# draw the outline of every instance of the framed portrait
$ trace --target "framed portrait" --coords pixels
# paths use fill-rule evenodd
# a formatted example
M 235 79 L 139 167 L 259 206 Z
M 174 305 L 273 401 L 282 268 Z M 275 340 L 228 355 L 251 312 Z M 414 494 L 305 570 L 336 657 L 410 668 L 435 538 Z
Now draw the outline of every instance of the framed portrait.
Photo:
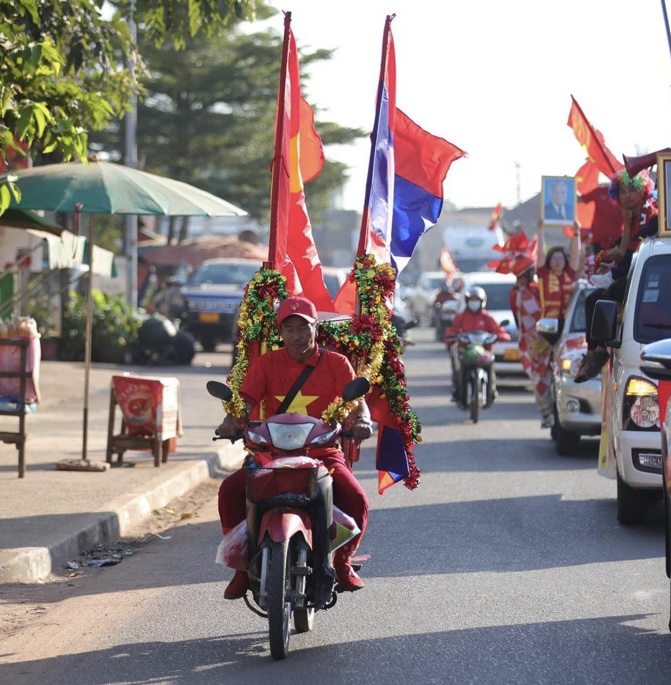
M 544 225 L 564 226 L 572 225 L 576 218 L 576 204 L 577 198 L 575 177 L 563 176 L 542 176 L 541 193 L 541 218 Z
M 666 152 L 657 154 L 658 205 L 659 213 L 658 221 L 659 223 L 658 237 L 671 237 L 671 153 Z

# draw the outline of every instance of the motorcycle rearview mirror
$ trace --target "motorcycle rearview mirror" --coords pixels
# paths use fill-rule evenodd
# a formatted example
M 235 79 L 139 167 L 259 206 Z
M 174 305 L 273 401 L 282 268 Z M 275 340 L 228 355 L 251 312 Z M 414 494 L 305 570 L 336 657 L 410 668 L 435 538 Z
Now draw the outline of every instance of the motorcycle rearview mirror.
M 232 390 L 228 386 L 223 383 L 218 381 L 211 380 L 207 382 L 206 387 L 209 394 L 223 401 L 229 401 L 233 395 Z
M 370 390 L 370 383 L 366 377 L 357 377 L 346 385 L 341 396 L 345 402 L 349 402 L 361 397 L 368 393 Z

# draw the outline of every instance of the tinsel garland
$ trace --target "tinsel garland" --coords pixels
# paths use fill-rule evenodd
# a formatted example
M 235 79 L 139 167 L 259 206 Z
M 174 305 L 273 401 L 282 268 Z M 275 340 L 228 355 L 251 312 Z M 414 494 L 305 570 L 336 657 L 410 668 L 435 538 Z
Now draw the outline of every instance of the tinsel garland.
M 409 475 L 403 481 L 407 488 L 414 489 L 419 485 L 420 473 L 412 453 L 413 445 L 421 442 L 421 426 L 417 416 L 410 408 L 404 368 L 400 358 L 403 351 L 403 345 L 391 323 L 390 310 L 396 283 L 396 271 L 388 264 L 377 265 L 373 255 L 366 255 L 356 259 L 350 279 L 356 283 L 360 310 L 359 315 L 344 322 L 320 321 L 316 337 L 320 345 L 328 346 L 345 355 L 352 363 L 358 375 L 366 376 L 372 386 L 379 385 L 381 397 L 386 398 L 392 413 L 396 416 L 408 459 Z M 244 403 L 238 391 L 249 366 L 248 349 L 254 342 L 265 343 L 270 350 L 284 346 L 276 324 L 274 304 L 288 297 L 285 278 L 275 270 L 262 269 L 254 277 L 245 289 L 238 320 L 239 334 L 236 350 L 238 358 L 227 379 L 234 397 L 224 404 L 226 411 L 240 418 L 245 414 Z M 321 416 L 324 421 L 342 423 L 355 406 L 355 402 L 346 403 L 340 398 L 325 409 Z
M 232 414 L 238 418 L 242 418 L 246 414 L 244 402 L 239 394 L 239 389 L 245 377 L 249 364 L 248 349 L 254 342 L 265 343 L 269 349 L 277 349 L 284 346 L 276 324 L 275 302 L 283 300 L 288 296 L 286 288 L 286 280 L 278 271 L 262 268 L 254 276 L 245 288 L 239 311 L 238 322 L 239 337 L 236 346 L 236 362 L 229 373 L 227 381 L 233 392 L 232 400 L 223 403 L 226 412 Z
M 419 485 L 420 473 L 412 453 L 413 445 L 421 442 L 421 426 L 417 415 L 411 410 L 403 365 L 400 358 L 404 347 L 391 323 L 390 306 L 393 299 L 396 282 L 396 271 L 388 264 L 377 265 L 373 255 L 365 255 L 356 259 L 351 277 L 356 284 L 361 314 L 346 322 L 319 322 L 318 343 L 332 347 L 349 358 L 355 366 L 358 374 L 366 376 L 372 385 L 379 386 L 382 397 L 387 399 L 392 413 L 396 416 L 408 458 L 409 476 L 403 481 L 407 488 L 414 489 Z M 337 416 L 341 408 L 337 401 L 326 410 L 327 418 Z

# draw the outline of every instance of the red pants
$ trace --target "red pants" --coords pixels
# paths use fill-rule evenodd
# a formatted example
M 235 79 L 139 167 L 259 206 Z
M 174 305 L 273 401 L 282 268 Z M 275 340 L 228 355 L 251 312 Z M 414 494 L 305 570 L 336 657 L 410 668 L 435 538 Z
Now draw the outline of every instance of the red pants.
M 366 495 L 358 481 L 345 463 L 342 451 L 332 451 L 327 455 L 320 455 L 320 458 L 331 473 L 333 481 L 333 500 L 335 505 L 352 517 L 362 532 L 341 548 L 349 558 L 355 552 L 362 538 L 367 526 L 369 503 Z M 245 473 L 243 467 L 230 475 L 221 484 L 218 497 L 218 508 L 224 535 L 245 518 L 246 510 Z

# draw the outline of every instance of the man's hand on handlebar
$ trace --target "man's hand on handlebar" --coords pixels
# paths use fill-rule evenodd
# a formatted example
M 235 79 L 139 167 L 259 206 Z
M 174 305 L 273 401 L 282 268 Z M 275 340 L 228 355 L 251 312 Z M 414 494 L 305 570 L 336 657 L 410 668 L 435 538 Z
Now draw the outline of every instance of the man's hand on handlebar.
M 357 419 L 352 426 L 351 430 L 352 436 L 355 440 L 359 442 L 369 439 L 372 435 L 372 424 L 368 421 Z
M 220 437 L 230 439 L 238 436 L 244 427 L 244 422 L 231 414 L 227 414 L 222 423 L 215 429 L 215 433 Z

